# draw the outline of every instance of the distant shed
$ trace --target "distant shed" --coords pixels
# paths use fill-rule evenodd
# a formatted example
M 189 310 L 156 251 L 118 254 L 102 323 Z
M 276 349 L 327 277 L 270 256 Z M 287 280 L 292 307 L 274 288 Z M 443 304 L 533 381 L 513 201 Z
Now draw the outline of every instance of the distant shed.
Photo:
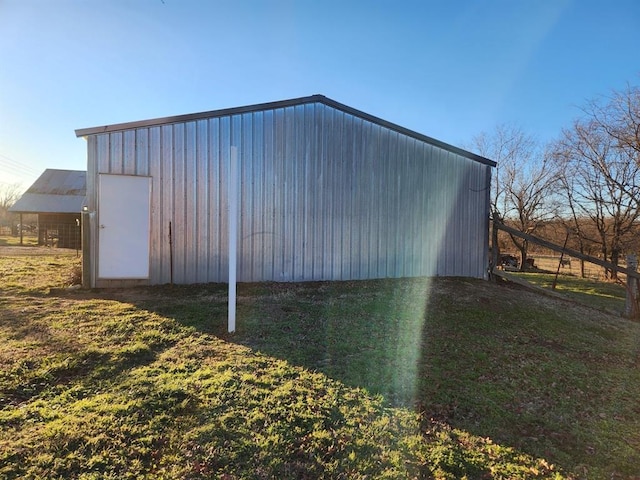
M 80 224 L 82 207 L 86 198 L 86 171 L 51 169 L 46 169 L 34 183 L 16 202 L 8 211 L 15 213 L 38 215 L 38 238 L 40 244 L 49 244 L 54 242 L 60 248 L 81 248 Z
M 394 124 L 316 94 L 309 97 L 193 114 L 76 130 L 77 136 L 86 138 L 88 146 L 87 183 L 88 251 L 84 252 L 85 285 L 93 287 L 145 284 L 228 282 L 228 213 L 230 153 L 233 146 L 238 150 L 239 187 L 238 282 L 336 280 L 420 276 L 461 276 L 486 278 L 488 266 L 488 229 L 490 180 L 493 161 Z

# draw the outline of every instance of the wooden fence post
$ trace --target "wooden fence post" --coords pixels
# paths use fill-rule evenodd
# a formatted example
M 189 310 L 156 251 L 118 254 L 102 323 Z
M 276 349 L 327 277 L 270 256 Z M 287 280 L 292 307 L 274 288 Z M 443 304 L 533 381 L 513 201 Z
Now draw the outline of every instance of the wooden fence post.
M 495 281 L 497 279 L 493 274 L 495 270 L 497 270 L 499 262 L 499 258 L 498 233 L 498 228 L 494 219 L 492 226 L 492 238 L 491 253 L 492 253 L 490 274 L 490 278 Z
M 627 274 L 625 307 L 624 316 L 630 318 L 637 318 L 639 313 L 638 308 L 638 279 Z M 636 255 L 631 254 L 626 257 L 627 270 L 637 271 L 638 261 Z

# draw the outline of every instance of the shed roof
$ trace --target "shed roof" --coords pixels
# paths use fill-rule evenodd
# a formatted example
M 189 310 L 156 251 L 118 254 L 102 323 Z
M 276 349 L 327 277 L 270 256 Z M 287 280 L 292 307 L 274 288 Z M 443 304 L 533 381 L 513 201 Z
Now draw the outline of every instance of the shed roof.
M 46 169 L 34 183 L 8 211 L 16 213 L 80 213 L 86 196 L 86 171 Z
M 447 150 L 491 166 L 496 166 L 496 162 L 468 151 L 398 125 L 353 108 L 321 95 L 315 95 L 280 101 L 203 112 L 130 122 L 80 129 L 75 130 L 76 136 L 81 137 L 119 131 L 178 123 L 245 113 L 255 112 L 314 103 L 320 103 L 398 132 Z

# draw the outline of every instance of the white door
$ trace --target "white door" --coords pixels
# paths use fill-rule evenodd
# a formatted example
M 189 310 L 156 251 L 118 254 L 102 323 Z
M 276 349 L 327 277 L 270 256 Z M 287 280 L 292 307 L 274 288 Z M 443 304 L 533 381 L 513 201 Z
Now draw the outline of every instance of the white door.
M 102 279 L 149 279 L 150 208 L 151 188 L 151 177 L 100 174 L 98 190 L 98 277 Z

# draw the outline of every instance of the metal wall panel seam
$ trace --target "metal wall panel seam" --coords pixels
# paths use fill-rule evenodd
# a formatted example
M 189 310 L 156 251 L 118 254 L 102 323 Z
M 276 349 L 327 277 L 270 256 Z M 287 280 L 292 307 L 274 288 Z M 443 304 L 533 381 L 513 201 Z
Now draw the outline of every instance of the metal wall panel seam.
M 241 133 L 242 157 L 242 184 L 244 203 L 240 209 L 240 214 L 242 226 L 242 237 L 239 239 L 247 253 L 243 256 L 246 264 L 247 277 L 253 280 L 256 274 L 254 245 L 255 239 L 253 224 L 253 217 L 255 216 L 254 187 L 253 183 L 255 168 L 255 160 L 253 156 L 253 112 L 242 115 Z
M 285 199 L 284 211 L 285 233 L 286 231 L 284 257 L 283 262 L 285 266 L 282 280 L 287 281 L 291 281 L 295 278 L 296 258 L 296 230 L 295 228 L 296 220 L 295 216 L 298 198 L 295 194 L 296 188 L 297 161 L 296 156 L 296 107 L 285 107 L 285 126 L 284 133 L 285 155 L 283 164 L 285 177 L 284 197 Z
M 136 160 L 135 158 L 136 169 L 134 175 L 149 176 L 149 129 L 136 129 L 135 152 Z
M 350 171 L 351 181 L 350 183 L 351 203 L 349 223 L 351 227 L 349 230 L 349 245 L 348 249 L 349 277 L 358 279 L 361 278 L 361 256 L 362 249 L 359 243 L 361 237 L 360 232 L 364 218 L 360 215 L 364 199 L 360 179 L 361 172 L 360 167 L 362 159 L 362 151 L 358 148 L 363 126 L 363 121 L 352 117 L 350 120 L 351 140 L 348 144 L 348 156 L 350 159 Z
M 329 237 L 331 256 L 331 266 L 328 279 L 341 280 L 341 245 L 340 240 L 342 236 L 342 214 L 341 207 L 343 204 L 342 192 L 335 188 L 335 184 L 340 180 L 340 173 L 337 166 L 342 162 L 340 146 L 343 140 L 342 117 L 339 112 L 331 111 L 331 116 L 330 118 L 331 126 L 327 135 L 332 141 L 329 142 L 329 161 L 330 169 L 328 173 L 329 213 L 326 222 L 331 225 L 331 236 Z
M 259 146 L 261 152 L 262 170 L 262 188 L 260 194 L 260 204 L 262 207 L 262 212 L 260 225 L 261 231 L 265 232 L 261 254 L 262 260 L 261 273 L 263 280 L 272 279 L 273 259 L 272 247 L 275 233 L 273 229 L 273 205 L 269 200 L 273 190 L 273 172 L 272 151 L 273 145 L 272 136 L 273 130 L 270 125 L 273 119 L 272 112 L 263 112 L 262 119 L 262 129 L 261 136 L 262 140 Z
M 325 194 L 324 183 L 324 170 L 326 153 L 325 152 L 323 118 L 324 120 L 324 110 L 322 106 L 318 106 L 314 111 L 314 117 L 315 155 L 314 159 L 315 173 L 315 185 L 316 198 L 314 227 L 315 245 L 313 259 L 313 264 L 314 280 L 322 280 L 324 277 L 324 251 L 325 253 L 324 240 L 325 242 L 323 224 L 325 203 L 324 198 Z
M 110 150 L 111 154 L 109 172 L 115 174 L 123 174 L 123 168 L 124 132 L 116 132 L 111 135 L 112 146 Z
M 175 252 L 175 233 L 174 229 L 176 225 L 174 211 L 174 193 L 173 182 L 174 174 L 172 154 L 173 150 L 173 130 L 172 126 L 160 126 L 161 157 L 162 169 L 161 167 L 162 183 L 161 207 L 162 215 L 162 227 L 168 235 L 168 223 L 172 222 L 172 244 L 171 249 Z M 166 282 L 171 281 L 171 259 L 173 252 L 164 259 L 162 271 L 162 275 Z M 168 249 L 166 253 L 170 253 Z
M 206 256 L 205 273 L 206 282 L 215 282 L 215 276 L 213 273 L 213 264 L 215 256 L 214 243 L 215 220 L 216 208 L 214 200 L 215 196 L 214 191 L 216 191 L 215 181 L 213 173 L 214 171 L 213 148 L 213 119 L 207 119 L 203 126 L 206 132 L 204 141 L 206 150 L 206 173 L 204 177 L 207 187 L 204 193 L 203 204 L 203 213 L 206 217 L 206 235 L 207 239 L 204 246 Z
M 196 241 L 196 267 L 197 273 L 196 281 L 199 283 L 204 283 L 208 281 L 208 260 L 209 252 L 208 248 L 209 236 L 209 225 L 210 217 L 208 208 L 208 191 L 210 185 L 208 181 L 208 142 L 207 133 L 208 124 L 207 120 L 197 120 L 195 127 L 195 153 L 196 163 L 195 168 L 196 190 L 195 197 L 196 211 L 192 214 L 197 228 Z
M 123 133 L 123 150 L 122 157 L 123 157 L 121 174 L 125 175 L 135 175 L 136 171 L 136 130 L 129 130 L 124 132 Z
M 369 124 L 370 136 L 367 144 L 368 152 L 368 163 L 367 167 L 370 172 L 369 179 L 369 189 L 372 193 L 369 203 L 370 226 L 368 236 L 368 249 L 369 253 L 368 260 L 368 268 L 369 276 L 376 279 L 380 276 L 378 270 L 379 246 L 379 239 L 380 219 L 379 210 L 380 196 L 376 193 L 380 190 L 381 175 L 375 175 L 374 172 L 378 164 L 378 158 L 380 150 L 380 139 L 379 128 L 373 123 Z
M 173 217 L 174 251 L 173 256 L 174 266 L 173 270 L 174 274 L 174 281 L 179 284 L 184 283 L 184 244 L 185 236 L 184 213 L 184 172 L 183 151 L 184 151 L 182 134 L 183 124 L 172 124 L 173 149 L 171 153 L 171 159 L 173 171 L 173 188 L 172 192 L 173 202 Z
M 309 235 L 309 224 L 312 216 L 311 212 L 310 197 L 311 187 L 309 168 L 309 162 L 310 142 L 312 138 L 310 129 L 308 107 L 307 105 L 301 105 L 301 115 L 302 119 L 298 141 L 300 142 L 298 148 L 300 157 L 299 174 L 299 183 L 298 190 L 302 199 L 302 216 L 298 231 L 300 236 L 299 243 L 301 247 L 300 256 L 300 268 L 298 274 L 298 279 L 312 278 L 309 261 L 311 254 L 309 247 L 310 240 Z
M 198 190 L 196 163 L 197 163 L 196 140 L 196 127 L 195 122 L 188 122 L 184 124 L 184 139 L 185 205 L 184 217 L 185 229 L 185 277 L 195 282 L 198 278 L 197 249 L 198 221 L 197 220 L 197 188 Z
M 209 164 L 209 175 L 208 180 L 211 186 L 208 199 L 208 207 L 207 212 L 210 219 L 209 228 L 209 235 L 210 241 L 208 247 L 208 272 L 207 277 L 209 281 L 222 281 L 219 274 L 220 254 L 219 240 L 220 222 L 221 221 L 219 212 L 220 198 L 220 179 L 219 164 L 218 160 L 219 156 L 219 119 L 215 118 L 208 120 Z
M 154 284 L 163 283 L 160 273 L 159 267 L 163 259 L 163 239 L 162 234 L 163 230 L 161 221 L 159 204 L 160 198 L 160 174 L 159 170 L 161 163 L 159 148 L 159 129 L 157 127 L 147 129 L 146 136 L 147 141 L 146 164 L 147 173 L 152 178 L 151 209 L 150 229 L 151 233 L 150 256 L 150 283 Z
M 265 280 L 264 269 L 264 250 L 267 235 L 264 228 L 265 206 L 263 200 L 263 194 L 266 182 L 264 160 L 264 151 L 261 147 L 264 143 L 263 135 L 264 129 L 264 117 L 263 112 L 256 112 L 252 114 L 251 131 L 251 154 L 253 171 L 253 175 L 251 179 L 251 211 L 255 213 L 249 219 L 251 227 L 251 243 L 253 270 L 253 278 L 259 281 Z
M 222 281 L 219 273 L 220 257 L 220 228 L 221 221 L 220 206 L 221 202 L 220 197 L 220 191 L 221 173 L 219 167 L 219 119 L 215 119 L 208 120 L 209 142 L 209 178 L 211 185 L 208 202 L 210 206 L 208 212 L 210 219 L 210 242 L 208 248 L 209 255 L 208 274 L 209 281 L 214 281 L 218 282 Z

